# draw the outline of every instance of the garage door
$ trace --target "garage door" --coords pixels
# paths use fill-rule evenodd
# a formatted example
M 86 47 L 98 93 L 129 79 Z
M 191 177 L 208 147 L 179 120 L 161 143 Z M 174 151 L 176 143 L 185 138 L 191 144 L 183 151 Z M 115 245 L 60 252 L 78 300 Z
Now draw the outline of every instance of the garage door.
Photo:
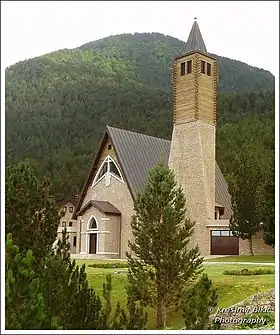
M 211 233 L 211 255 L 238 255 L 239 253 L 239 238 L 233 236 L 232 232 L 228 230 L 213 230 L 209 233 Z

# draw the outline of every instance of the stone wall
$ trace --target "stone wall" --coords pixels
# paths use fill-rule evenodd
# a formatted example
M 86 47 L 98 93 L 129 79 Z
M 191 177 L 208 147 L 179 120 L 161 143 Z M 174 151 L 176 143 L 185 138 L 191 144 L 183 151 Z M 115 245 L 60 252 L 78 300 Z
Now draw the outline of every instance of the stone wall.
M 253 238 L 253 251 L 255 255 L 274 255 L 274 248 L 273 248 L 265 243 L 263 239 L 263 232 L 258 232 Z M 249 248 L 249 244 L 248 240 L 245 240 L 239 239 L 239 254 L 242 255 L 250 255 Z

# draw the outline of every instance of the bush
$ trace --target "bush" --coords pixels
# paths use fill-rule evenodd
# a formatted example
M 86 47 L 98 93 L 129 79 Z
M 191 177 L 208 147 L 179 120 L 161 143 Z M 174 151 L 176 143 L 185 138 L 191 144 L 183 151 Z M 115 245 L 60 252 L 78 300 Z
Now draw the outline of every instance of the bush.
M 128 268 L 128 264 L 125 262 L 119 262 L 111 263 L 107 262 L 109 263 L 97 263 L 89 264 L 88 267 L 99 268 L 111 268 L 109 269 L 118 268 Z
M 243 276 L 258 275 L 273 274 L 275 273 L 274 269 L 270 269 L 262 268 L 251 270 L 244 268 L 246 269 L 238 270 L 226 270 L 222 273 L 225 275 L 234 275 Z

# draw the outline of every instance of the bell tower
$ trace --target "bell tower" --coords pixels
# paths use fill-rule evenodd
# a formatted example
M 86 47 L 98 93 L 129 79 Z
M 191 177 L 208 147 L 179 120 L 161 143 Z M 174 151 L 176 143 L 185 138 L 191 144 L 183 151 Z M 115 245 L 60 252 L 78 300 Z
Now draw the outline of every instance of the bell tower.
M 210 220 L 214 220 L 215 204 L 215 143 L 216 121 L 217 75 L 217 67 L 215 58 L 208 54 L 198 25 L 196 21 L 194 21 L 187 41 L 185 54 L 176 58 L 173 64 L 172 82 L 173 88 L 173 130 L 169 161 L 169 166 L 175 173 L 177 182 L 182 186 L 186 198 L 187 216 L 196 222 L 195 229 L 192 241 L 194 245 L 198 244 L 202 255 L 206 255 L 210 254 L 210 238 L 208 230 L 206 226 Z

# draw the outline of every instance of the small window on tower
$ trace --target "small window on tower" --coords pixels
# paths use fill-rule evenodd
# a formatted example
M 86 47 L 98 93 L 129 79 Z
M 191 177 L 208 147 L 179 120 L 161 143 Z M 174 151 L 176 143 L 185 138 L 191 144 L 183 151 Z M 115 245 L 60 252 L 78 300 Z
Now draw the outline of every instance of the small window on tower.
M 201 73 L 205 74 L 205 61 L 201 61 Z
M 211 64 L 207 63 L 207 75 L 210 76 L 211 76 Z
M 112 145 L 110 143 L 108 146 L 108 150 L 111 150 L 112 149 Z
M 181 63 L 181 76 L 184 75 L 185 75 L 185 62 Z
M 191 61 L 187 61 L 187 74 L 191 73 L 192 71 L 192 61 L 190 60 Z

